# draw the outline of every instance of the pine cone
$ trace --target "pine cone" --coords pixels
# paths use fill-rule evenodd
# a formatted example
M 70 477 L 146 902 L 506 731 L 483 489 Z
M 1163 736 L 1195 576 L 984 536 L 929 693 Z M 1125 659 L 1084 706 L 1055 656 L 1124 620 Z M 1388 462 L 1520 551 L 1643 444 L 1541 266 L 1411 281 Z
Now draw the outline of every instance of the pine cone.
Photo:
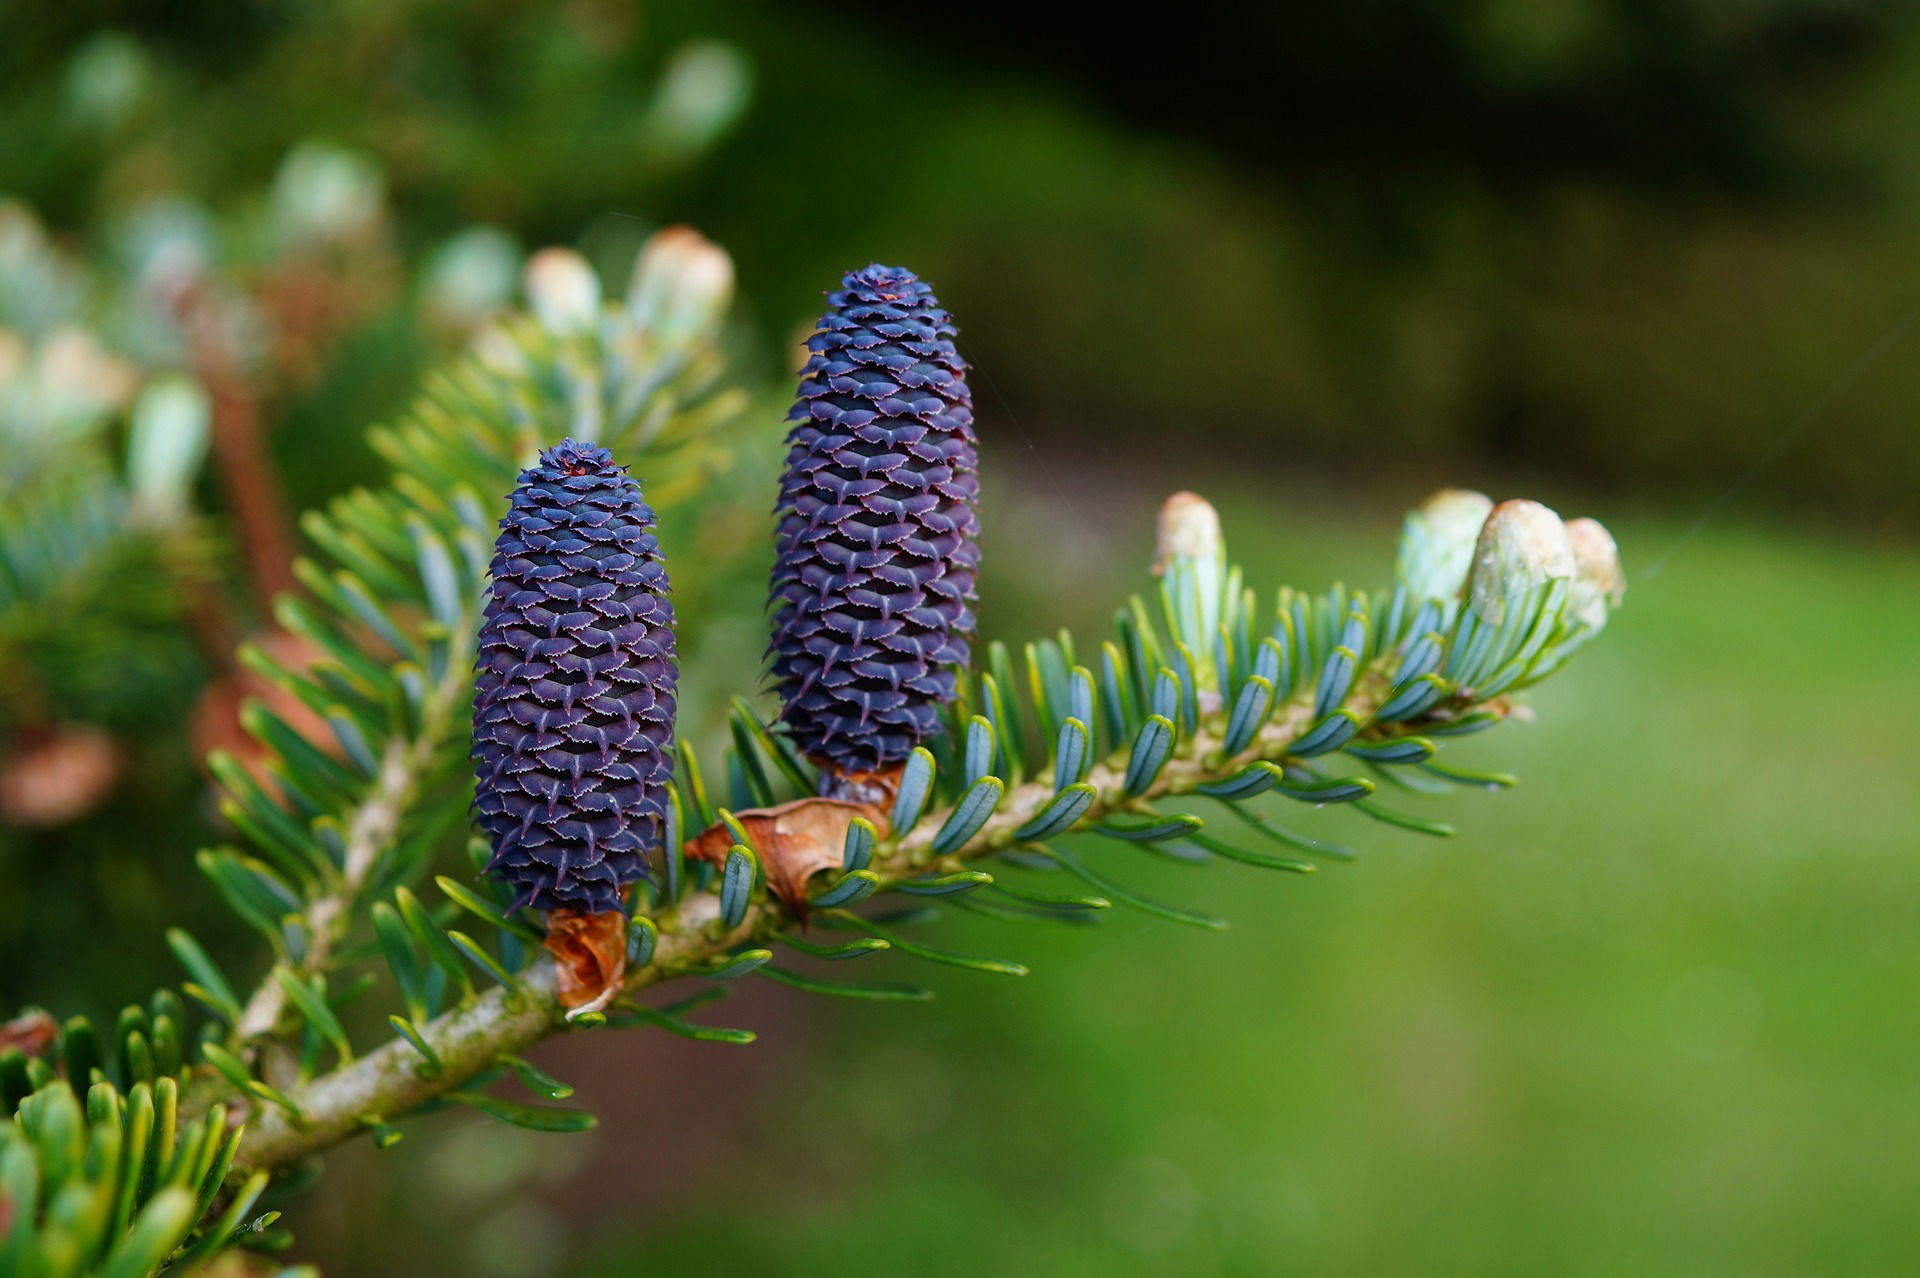
M 475 809 L 495 848 L 487 872 L 514 887 L 516 906 L 597 914 L 624 909 L 625 888 L 646 873 L 646 856 L 657 838 L 671 776 L 676 673 L 672 608 L 666 572 L 639 485 L 602 448 L 566 440 L 521 474 L 491 563 L 492 588 L 479 638 L 474 718 Z
M 784 705 L 781 721 L 802 751 L 838 776 L 877 771 L 899 762 L 938 729 L 939 707 L 954 695 L 953 667 L 966 664 L 974 626 L 977 466 L 970 397 L 950 318 L 925 283 L 906 270 L 873 265 L 847 274 L 808 343 L 813 354 L 804 368 L 778 503 L 771 671 Z

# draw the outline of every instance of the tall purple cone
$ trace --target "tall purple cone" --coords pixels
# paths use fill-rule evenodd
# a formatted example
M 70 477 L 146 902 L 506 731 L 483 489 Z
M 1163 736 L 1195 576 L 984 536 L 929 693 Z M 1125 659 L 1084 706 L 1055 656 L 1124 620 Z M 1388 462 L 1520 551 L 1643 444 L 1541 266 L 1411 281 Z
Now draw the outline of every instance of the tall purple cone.
M 676 673 L 673 612 L 666 572 L 639 484 L 601 448 L 568 440 L 541 454 L 538 464 L 522 472 L 501 528 L 490 570 L 492 585 L 479 638 L 472 755 L 476 779 L 475 811 L 495 850 L 486 871 L 514 889 L 516 906 L 597 914 L 624 909 L 625 888 L 646 873 L 646 855 L 658 837 L 672 772 Z
M 969 661 L 977 562 L 977 461 L 966 366 L 954 347 L 955 327 L 924 282 L 904 269 L 873 265 L 847 274 L 808 344 L 813 354 L 803 370 L 776 513 L 771 674 L 783 701 L 782 721 L 801 751 L 841 776 L 876 771 L 898 763 L 939 728 L 939 708 L 954 695 L 954 667 Z

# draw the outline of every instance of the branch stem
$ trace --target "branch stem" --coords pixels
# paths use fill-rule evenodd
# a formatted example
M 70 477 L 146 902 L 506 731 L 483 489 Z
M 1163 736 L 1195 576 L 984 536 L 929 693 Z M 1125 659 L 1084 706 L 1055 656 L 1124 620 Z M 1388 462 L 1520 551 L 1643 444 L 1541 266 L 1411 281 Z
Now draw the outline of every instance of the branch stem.
M 275 1169 L 303 1159 L 351 1135 L 370 1119 L 391 1120 L 460 1085 L 507 1054 L 515 1054 L 568 1027 L 556 997 L 552 962 L 544 955 L 516 977 L 514 989 L 498 987 L 418 1028 L 443 1067 L 436 1074 L 413 1046 L 400 1038 L 292 1092 L 300 1117 L 258 1101 L 240 1150 L 239 1162 L 253 1169 Z M 1136 807 L 1141 801 L 1190 793 L 1197 785 L 1230 777 L 1257 759 L 1279 760 L 1315 719 L 1310 690 L 1282 705 L 1244 751 L 1223 760 L 1218 724 L 1206 725 L 1182 744 L 1145 795 L 1128 795 L 1124 788 L 1126 758 L 1120 754 L 1097 765 L 1086 779 L 1100 791 L 1085 819 Z M 655 918 L 659 935 L 652 961 L 630 974 L 622 990 L 627 996 L 665 980 L 697 973 L 744 944 L 767 939 L 794 926 L 797 919 L 770 896 L 754 901 L 737 927 L 721 926 L 719 896 L 707 891 L 691 895 Z M 931 858 L 931 843 L 946 814 L 929 814 L 906 837 L 881 844 L 870 866 L 888 887 L 925 873 L 986 857 L 1014 843 L 1014 832 L 1050 802 L 1055 792 L 1049 780 L 1035 780 L 1010 790 L 993 817 L 961 848 L 944 857 Z M 1344 705 L 1369 719 L 1387 689 L 1388 671 L 1380 664 L 1362 678 Z M 1377 737 L 1401 734 L 1395 726 L 1372 731 Z M 1479 708 L 1505 713 L 1501 700 Z

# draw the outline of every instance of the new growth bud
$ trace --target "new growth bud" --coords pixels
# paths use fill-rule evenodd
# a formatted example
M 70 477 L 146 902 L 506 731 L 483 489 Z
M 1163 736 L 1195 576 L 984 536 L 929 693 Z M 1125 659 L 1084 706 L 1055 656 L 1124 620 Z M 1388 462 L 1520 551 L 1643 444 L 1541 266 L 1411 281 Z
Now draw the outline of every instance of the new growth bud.
M 1578 518 L 1565 524 L 1574 556 L 1575 570 L 1569 593 L 1568 610 L 1574 620 L 1589 631 L 1597 631 L 1605 626 L 1611 609 L 1619 606 L 1624 599 L 1625 580 L 1615 540 L 1603 525 L 1591 518 Z
M 696 231 L 686 226 L 673 226 L 652 235 L 637 258 L 628 292 L 629 305 L 638 322 L 671 338 L 707 330 L 718 323 L 730 303 L 734 286 L 734 268 L 729 254 Z
M 1485 623 L 1497 626 L 1505 622 L 1509 604 L 1552 579 L 1573 577 L 1575 569 L 1572 545 L 1566 527 L 1554 511 L 1531 500 L 1508 500 L 1494 507 L 1482 527 L 1474 552 L 1468 587 L 1472 609 Z
M 1225 555 L 1221 525 L 1217 512 L 1207 500 L 1192 492 L 1182 491 L 1168 497 L 1159 510 L 1156 532 L 1156 556 L 1152 572 L 1161 577 L 1176 560 L 1184 560 L 1194 564 L 1213 562 L 1224 563 Z
M 598 321 L 601 299 L 599 280 L 592 267 L 581 254 L 568 248 L 550 247 L 538 251 L 529 259 L 525 268 L 523 284 L 534 313 L 542 327 L 559 336 L 591 330 Z
M 1221 622 L 1227 585 L 1227 559 L 1220 519 L 1213 505 L 1195 493 L 1183 491 L 1170 496 L 1163 504 L 1158 515 L 1154 575 L 1161 578 L 1163 598 L 1169 624 L 1197 666 L 1198 691 L 1210 713 L 1220 695 L 1219 680 L 1213 664 L 1214 636 Z
M 132 510 L 136 519 L 149 524 L 166 524 L 180 519 L 187 512 L 192 484 L 206 456 L 210 442 L 211 402 L 205 390 L 194 379 L 171 373 L 155 378 L 141 392 L 132 411 L 128 437 L 127 470 Z
M 309 141 L 295 148 L 282 163 L 275 179 L 272 195 L 274 226 L 285 245 L 306 248 L 347 243 L 371 234 L 378 226 L 385 208 L 385 180 L 377 161 L 363 152 Z
M 449 239 L 431 257 L 425 289 L 425 312 L 432 323 L 445 330 L 457 333 L 468 331 L 487 321 L 509 304 L 520 268 L 521 250 L 508 233 L 492 225 L 467 228 Z
M 1475 545 L 1494 504 L 1486 495 L 1474 491 L 1449 488 L 1437 491 L 1407 515 L 1400 540 L 1396 576 L 1415 600 L 1456 600 L 1462 595 L 1473 562 Z

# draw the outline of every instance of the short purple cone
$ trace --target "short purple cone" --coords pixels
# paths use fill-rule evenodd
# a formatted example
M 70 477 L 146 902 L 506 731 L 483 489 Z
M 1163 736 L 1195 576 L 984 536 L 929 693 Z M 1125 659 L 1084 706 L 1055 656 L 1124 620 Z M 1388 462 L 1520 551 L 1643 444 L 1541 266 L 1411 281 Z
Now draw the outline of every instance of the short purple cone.
M 497 541 L 478 648 L 472 755 L 476 779 L 475 816 L 493 843 L 487 872 L 513 889 L 515 906 L 596 914 L 624 909 L 627 887 L 646 874 L 646 857 L 659 836 L 672 773 L 676 674 L 674 624 L 668 578 L 639 484 L 601 448 L 568 440 L 541 454 L 537 464 L 522 472 Z

